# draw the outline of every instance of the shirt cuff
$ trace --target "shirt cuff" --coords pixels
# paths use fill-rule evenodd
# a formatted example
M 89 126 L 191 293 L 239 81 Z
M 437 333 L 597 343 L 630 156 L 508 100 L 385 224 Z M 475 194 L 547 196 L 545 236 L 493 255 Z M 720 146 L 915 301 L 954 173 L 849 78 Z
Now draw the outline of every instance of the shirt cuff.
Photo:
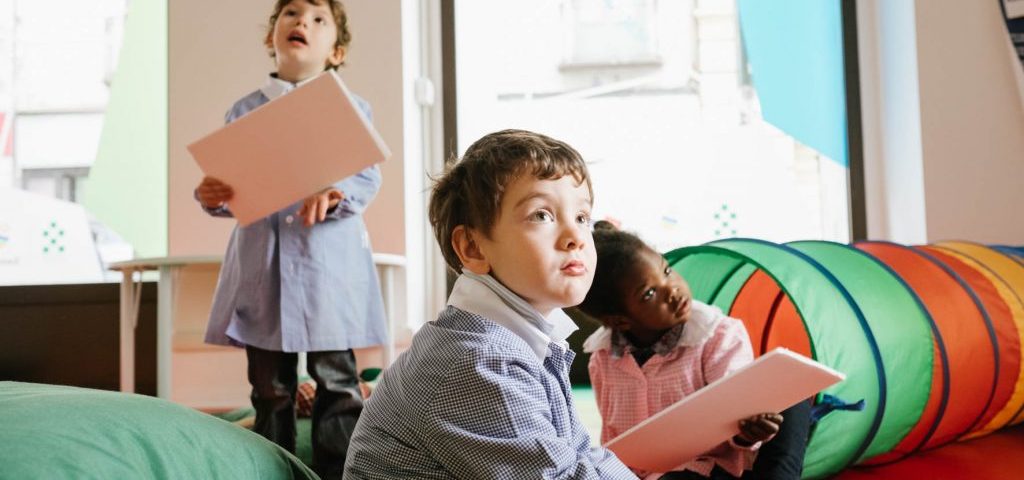
M 734 441 L 735 436 L 729 438 L 728 442 L 731 447 L 741 450 L 756 451 L 759 449 L 763 442 L 759 441 L 747 446 L 742 445 Z
M 207 212 L 212 215 L 228 215 L 230 212 L 228 208 L 227 203 L 225 203 L 217 207 L 211 208 L 201 205 L 203 209 Z
M 198 195 L 198 191 L 197 188 L 194 192 L 194 198 L 199 204 L 202 209 L 207 213 L 214 216 L 230 216 L 230 211 L 227 202 L 225 202 L 219 206 L 210 208 L 206 206 L 199 200 Z

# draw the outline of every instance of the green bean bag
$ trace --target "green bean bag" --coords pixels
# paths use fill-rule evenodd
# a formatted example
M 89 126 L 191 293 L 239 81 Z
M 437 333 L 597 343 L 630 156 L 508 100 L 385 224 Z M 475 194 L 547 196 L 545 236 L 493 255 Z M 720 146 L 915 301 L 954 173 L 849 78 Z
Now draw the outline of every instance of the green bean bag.
M 0 479 L 235 479 L 318 479 L 316 475 L 291 454 L 254 433 L 223 420 L 164 400 L 138 395 L 62 386 L 0 381 Z

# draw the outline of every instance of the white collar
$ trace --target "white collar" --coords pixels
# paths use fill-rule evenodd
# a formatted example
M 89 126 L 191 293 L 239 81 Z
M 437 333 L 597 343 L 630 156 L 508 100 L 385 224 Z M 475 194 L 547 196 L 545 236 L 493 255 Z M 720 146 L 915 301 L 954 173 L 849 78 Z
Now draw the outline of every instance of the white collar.
M 503 285 L 490 275 L 479 275 L 465 270 L 457 279 L 448 301 L 448 305 L 485 318 L 511 331 L 524 340 L 542 361 L 548 354 L 548 343 L 559 342 L 565 344 L 565 339 L 579 327 L 560 309 L 553 310 L 547 317 L 543 316 L 526 301 Z
M 690 317 L 687 321 L 682 334 L 677 345 L 681 347 L 692 347 L 700 345 L 710 339 L 719 323 L 728 317 L 717 307 L 693 300 Z M 592 353 L 599 350 L 611 348 L 611 330 L 605 327 L 601 327 L 583 342 L 583 350 L 587 353 Z
M 297 83 L 292 83 L 277 77 L 275 73 L 270 75 L 268 75 L 266 83 L 259 89 L 269 100 L 273 100 L 310 81 L 318 77 L 318 74 Z

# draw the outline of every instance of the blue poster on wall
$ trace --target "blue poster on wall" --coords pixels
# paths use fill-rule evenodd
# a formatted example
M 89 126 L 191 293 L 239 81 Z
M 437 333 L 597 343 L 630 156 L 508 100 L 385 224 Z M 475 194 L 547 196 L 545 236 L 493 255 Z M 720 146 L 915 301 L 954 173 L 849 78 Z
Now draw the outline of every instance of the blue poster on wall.
M 996 0 L 999 1 L 1006 21 L 1010 37 L 1019 59 L 1024 63 L 1024 0 Z
M 747 54 L 753 82 L 758 95 L 764 119 L 800 142 L 843 166 L 848 167 L 846 99 L 841 4 L 839 0 L 738 0 L 737 5 L 744 50 Z

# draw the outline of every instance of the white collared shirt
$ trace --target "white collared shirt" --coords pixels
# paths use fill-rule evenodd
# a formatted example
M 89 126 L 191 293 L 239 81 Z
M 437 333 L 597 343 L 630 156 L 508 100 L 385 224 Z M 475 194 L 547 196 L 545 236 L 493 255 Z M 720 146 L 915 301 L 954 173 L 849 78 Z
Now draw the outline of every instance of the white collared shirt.
M 318 77 L 320 75 L 315 75 L 297 83 L 292 83 L 279 78 L 274 74 L 268 75 L 266 83 L 259 89 L 269 100 L 273 100 L 310 81 Z
M 464 270 L 456 281 L 447 304 L 461 310 L 481 316 L 511 331 L 524 340 L 542 361 L 548 355 L 548 343 L 556 342 L 567 348 L 566 338 L 579 328 L 561 309 L 555 309 L 545 318 L 533 306 L 489 275 L 480 275 Z

